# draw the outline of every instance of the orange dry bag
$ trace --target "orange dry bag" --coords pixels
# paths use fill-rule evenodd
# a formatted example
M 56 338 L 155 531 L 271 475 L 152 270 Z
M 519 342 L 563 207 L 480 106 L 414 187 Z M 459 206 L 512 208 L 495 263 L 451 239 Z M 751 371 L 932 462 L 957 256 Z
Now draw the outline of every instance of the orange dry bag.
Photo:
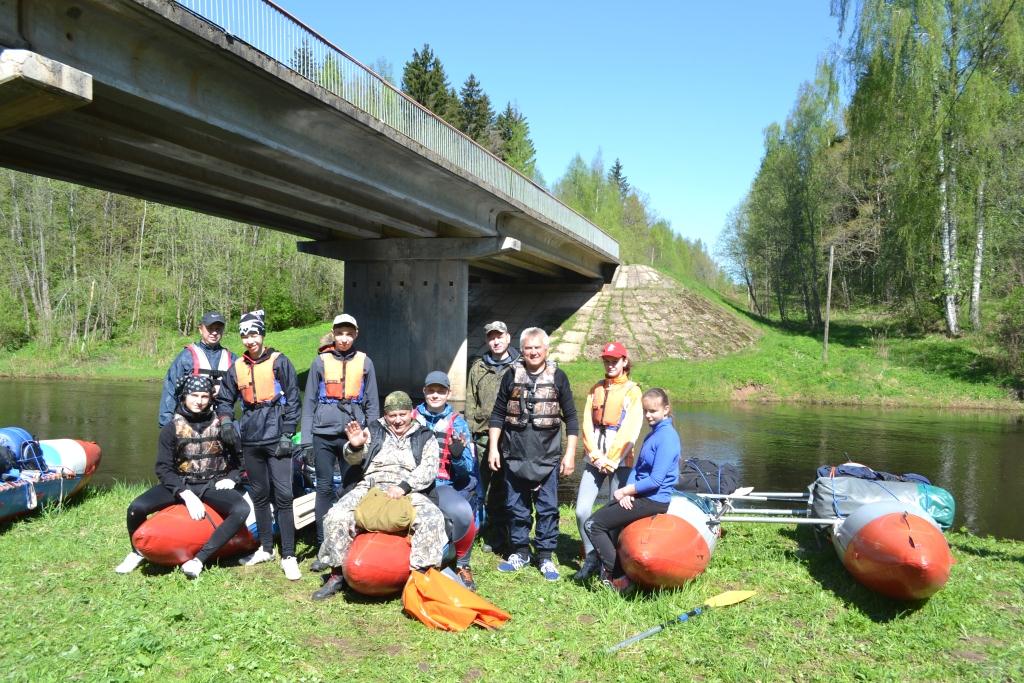
M 432 568 L 425 573 L 413 571 L 405 587 L 402 598 L 405 611 L 429 627 L 440 630 L 461 631 L 475 623 L 487 629 L 498 629 L 509 619 L 510 615 L 450 578 Z

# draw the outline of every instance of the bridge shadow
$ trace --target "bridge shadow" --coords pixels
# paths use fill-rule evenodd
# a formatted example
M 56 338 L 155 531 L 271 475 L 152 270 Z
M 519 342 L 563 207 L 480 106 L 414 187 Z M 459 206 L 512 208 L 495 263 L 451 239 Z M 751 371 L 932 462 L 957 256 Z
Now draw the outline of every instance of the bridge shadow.
M 479 355 L 486 351 L 486 338 L 482 327 L 489 322 L 499 320 L 506 323 L 511 334 L 513 346 L 519 347 L 519 332 L 529 327 L 540 327 L 550 334 L 569 320 L 603 287 L 603 283 L 578 283 L 530 285 L 515 282 L 501 283 L 495 282 L 471 283 L 469 289 L 468 322 L 468 348 L 470 356 Z
M 795 556 L 805 567 L 810 575 L 824 588 L 831 592 L 848 607 L 859 611 L 876 623 L 885 623 L 908 616 L 925 605 L 927 601 L 897 601 L 878 595 L 860 584 L 848 573 L 837 556 L 830 541 L 808 525 L 800 525 L 795 528 L 780 529 L 781 534 L 795 541 L 799 546 Z
M 997 384 L 1024 394 L 1024 387 L 1006 376 L 995 358 L 978 352 L 966 346 L 941 339 L 927 339 L 923 332 L 887 322 L 876 324 L 853 321 L 832 320 L 829 325 L 829 345 L 854 349 L 873 348 L 878 355 L 897 364 L 975 384 Z M 740 317 L 768 327 L 786 336 L 812 339 L 818 343 L 823 343 L 823 329 L 813 329 L 806 323 L 772 319 L 747 310 L 733 301 L 723 300 Z

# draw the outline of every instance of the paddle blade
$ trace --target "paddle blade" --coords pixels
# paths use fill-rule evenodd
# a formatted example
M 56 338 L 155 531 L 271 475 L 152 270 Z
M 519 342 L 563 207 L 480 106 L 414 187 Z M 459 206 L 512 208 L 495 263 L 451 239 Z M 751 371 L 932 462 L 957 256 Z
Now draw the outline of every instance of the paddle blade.
M 735 590 L 731 591 L 727 591 L 716 596 L 709 598 L 703 605 L 714 608 L 728 606 L 744 601 L 755 595 L 755 591 L 748 591 Z
M 751 486 L 743 487 L 736 489 L 733 493 L 729 495 L 730 498 L 735 497 L 744 497 L 749 495 L 753 492 L 755 487 Z

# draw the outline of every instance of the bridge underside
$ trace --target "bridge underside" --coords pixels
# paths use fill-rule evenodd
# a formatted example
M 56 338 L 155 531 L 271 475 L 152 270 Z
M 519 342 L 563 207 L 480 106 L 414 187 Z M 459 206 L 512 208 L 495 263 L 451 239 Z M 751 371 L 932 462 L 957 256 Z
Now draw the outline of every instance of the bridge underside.
M 416 386 L 427 369 L 464 367 L 467 288 L 471 279 L 522 281 L 590 281 L 610 278 L 616 259 L 505 196 L 362 111 L 178 7 L 162 0 L 0 0 L 0 165 L 282 230 L 313 240 L 302 251 L 347 261 L 346 308 L 365 321 L 368 346 L 389 386 Z M 443 318 L 447 332 L 413 326 L 412 337 L 438 334 L 413 357 L 390 370 L 378 347 L 398 357 L 393 324 L 381 320 L 385 312 L 400 325 L 418 323 L 426 314 Z M 412 302 L 405 290 L 407 281 L 420 283 Z M 361 292 L 375 291 L 372 306 Z

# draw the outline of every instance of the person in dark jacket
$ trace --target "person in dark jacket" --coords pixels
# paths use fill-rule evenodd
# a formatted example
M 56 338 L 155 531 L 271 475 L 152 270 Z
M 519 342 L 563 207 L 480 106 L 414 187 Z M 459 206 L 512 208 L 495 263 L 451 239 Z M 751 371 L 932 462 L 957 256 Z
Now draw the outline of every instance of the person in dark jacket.
M 556 581 L 561 577 L 552 558 L 558 539 L 557 481 L 559 476 L 570 477 L 575 470 L 575 452 L 579 429 L 578 419 L 569 382 L 564 372 L 547 359 L 549 342 L 548 336 L 541 328 L 531 327 L 520 334 L 521 359 L 503 376 L 489 423 L 489 467 L 493 470 L 505 469 L 506 508 L 510 521 L 509 534 L 513 551 L 497 570 L 504 572 L 518 571 L 531 562 L 529 534 L 532 525 L 531 508 L 536 518 L 534 543 L 539 569 L 547 581 Z M 563 455 L 561 449 L 560 428 L 564 421 L 568 442 Z
M 179 380 L 186 375 L 207 375 L 213 380 L 214 394 L 218 391 L 224 374 L 235 360 L 235 355 L 221 345 L 225 324 L 225 317 L 220 312 L 212 311 L 203 315 L 199 325 L 200 340 L 184 347 L 171 364 L 165 376 L 157 423 L 162 427 L 172 420 L 177 404 L 174 392 Z
M 619 532 L 634 521 L 666 512 L 679 477 L 679 463 L 681 455 L 681 445 L 671 417 L 671 406 L 667 392 L 660 388 L 652 388 L 643 393 L 642 400 L 643 414 L 651 429 L 645 438 L 625 486 L 615 489 L 612 494 L 613 502 L 594 513 L 585 523 L 586 530 L 600 558 L 602 583 L 617 592 L 622 593 L 632 588 L 632 582 L 623 572 L 616 549 Z
M 235 488 L 241 476 L 237 454 L 224 446 L 219 436 L 220 424 L 212 409 L 213 380 L 206 375 L 180 377 L 175 392 L 177 407 L 172 420 L 161 429 L 155 470 L 159 483 L 132 501 L 127 510 L 127 527 L 130 538 L 152 513 L 180 502 L 185 504 L 192 519 L 199 520 L 206 516 L 204 502 L 224 518 L 210 538 L 194 557 L 181 565 L 182 571 L 191 578 L 198 577 L 210 557 L 232 538 L 244 523 L 250 509 L 248 503 Z M 134 548 L 114 570 L 125 575 L 138 567 L 144 559 Z
M 345 428 L 353 420 L 365 428 L 380 417 L 378 390 L 373 362 L 366 353 L 355 350 L 354 345 L 359 333 L 355 317 L 343 313 L 334 318 L 332 330 L 333 343 L 321 346 L 310 367 L 303 400 L 301 430 L 303 448 L 312 448 L 316 480 L 315 509 L 316 540 L 318 548 L 323 542 L 323 519 L 337 499 L 334 484 L 334 468 L 339 465 L 343 487 L 359 480 L 358 466 L 350 469 L 342 455 L 347 440 Z M 327 569 L 315 558 L 309 570 L 317 572 Z
M 507 325 L 502 321 L 492 321 L 484 326 L 488 351 L 474 361 L 468 370 L 466 401 L 466 418 L 473 435 L 476 452 L 481 461 L 485 460 L 488 452 L 489 422 L 502 377 L 520 357 L 518 350 L 511 346 L 511 338 Z M 480 498 L 485 507 L 483 536 L 486 540 L 484 551 L 504 552 L 508 545 L 508 526 L 505 509 L 504 470 L 492 471 L 484 461 L 478 464 L 481 480 L 481 490 Z
M 247 566 L 274 559 L 272 518 L 270 513 L 271 491 L 281 540 L 281 566 L 288 580 L 301 579 L 295 555 L 295 530 L 292 506 L 292 440 L 299 418 L 299 394 L 295 369 L 287 357 L 264 344 L 266 329 L 263 310 L 243 314 L 239 327 L 245 352 L 233 365 L 225 377 L 216 402 L 216 411 L 221 420 L 221 438 L 229 447 L 241 450 L 250 485 L 261 547 L 239 562 Z M 242 403 L 242 415 L 237 424 L 232 420 L 236 400 Z

